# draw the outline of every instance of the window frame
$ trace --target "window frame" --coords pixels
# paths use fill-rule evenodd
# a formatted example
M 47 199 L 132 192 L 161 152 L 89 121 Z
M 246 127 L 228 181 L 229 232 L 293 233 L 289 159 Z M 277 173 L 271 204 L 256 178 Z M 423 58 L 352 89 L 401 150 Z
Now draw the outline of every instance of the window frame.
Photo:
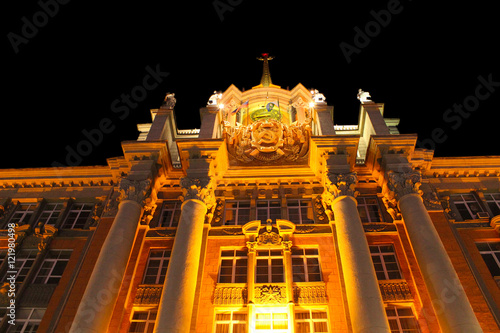
M 292 247 L 291 253 L 292 265 L 292 282 L 319 282 L 323 281 L 320 256 L 319 253 L 319 249 L 315 248 Z M 319 280 L 315 280 L 311 281 L 311 274 L 316 274 L 313 272 L 309 272 L 310 268 L 314 265 L 309 265 L 309 259 L 317 259 L 317 266 L 319 273 Z M 304 281 L 296 281 L 295 277 L 299 275 L 298 273 L 296 274 L 294 267 L 303 267 L 303 273 L 299 273 L 304 275 Z M 302 260 L 302 264 L 300 266 L 294 264 L 294 259 L 298 259 Z M 313 250 L 316 251 L 316 254 L 305 253 L 309 250 Z M 294 251 L 299 251 L 299 250 L 303 252 L 300 254 L 294 254 Z
M 274 283 L 285 283 L 285 278 L 284 255 L 282 249 L 256 249 L 255 264 L 255 283 L 259 284 Z M 267 261 L 267 274 L 259 274 L 259 268 L 258 261 Z M 281 281 L 275 281 L 273 277 L 279 274 L 273 274 L 273 268 L 278 267 L 281 267 L 282 272 L 281 275 Z M 282 261 L 280 266 L 273 265 L 273 260 L 278 260 L 279 259 Z M 257 279 L 261 276 L 267 276 L 267 281 L 261 282 Z M 280 255 L 273 255 L 272 252 L 275 251 L 280 251 Z M 258 254 L 264 252 L 267 251 L 268 255 L 264 256 Z
M 312 199 L 306 198 L 290 198 L 286 200 L 287 208 L 287 212 L 288 220 L 296 224 L 315 224 L 314 216 L 314 212 Z M 298 213 L 299 221 L 294 221 L 289 217 L 291 217 L 290 210 L 292 209 L 298 209 Z M 308 209 L 310 209 L 312 214 L 312 219 L 307 218 L 308 213 Z M 290 206 L 290 203 L 297 200 L 298 206 Z M 304 202 L 309 204 L 305 205 L 302 205 Z M 305 208 L 305 212 L 303 211 Z M 306 217 L 304 220 L 304 216 Z
M 218 283 L 247 283 L 248 279 L 248 248 L 234 249 L 225 249 L 221 248 L 220 255 L 219 263 L 218 280 L 217 278 Z M 222 264 L 223 260 L 228 260 L 226 261 L 232 260 L 231 271 L 231 282 L 221 282 L 221 276 L 230 276 L 226 274 L 222 275 L 222 269 L 230 266 L 223 266 Z M 241 274 L 237 274 L 237 267 L 245 267 L 245 282 L 236 282 L 237 276 L 242 276 Z M 234 252 L 232 256 L 223 256 L 223 252 L 228 252 L 230 251 Z M 241 266 L 237 265 L 240 260 L 245 260 L 245 265 Z M 242 252 L 243 250 L 246 254 L 245 256 L 236 254 L 238 252 Z
M 326 323 L 327 330 L 326 333 L 330 332 L 329 317 L 327 308 L 296 308 L 294 312 L 294 322 L 295 326 L 294 328 L 294 332 L 300 333 L 297 323 L 309 323 L 309 333 L 324 333 L 324 331 L 316 331 L 314 324 L 317 322 Z M 313 318 L 313 312 L 320 313 L 325 313 L 327 318 Z M 310 318 L 297 318 L 297 313 L 308 313 Z
M 500 241 L 481 241 L 475 243 L 478 250 L 485 264 L 493 277 L 496 276 L 500 276 L 500 248 L 499 250 L 494 250 L 491 245 L 495 243 L 499 245 L 499 249 L 500 247 Z M 495 270 L 494 270 L 487 264 L 492 261 L 489 261 L 485 260 L 485 255 L 490 255 L 493 259 L 497 266 Z M 487 244 L 489 249 L 491 249 L 487 251 L 479 249 L 479 244 Z M 494 271 L 498 271 L 498 275 L 494 275 Z
M 500 196 L 500 193 L 484 193 L 485 201 L 493 216 L 500 215 L 500 198 L 496 200 L 495 196 Z
M 22 308 L 22 307 L 16 310 L 16 325 L 7 325 L 10 326 L 7 332 L 15 332 L 17 333 L 32 332 L 32 327 L 27 328 L 27 325 L 37 325 L 36 331 L 38 329 L 47 309 L 45 308 L 34 307 Z M 43 311 L 41 318 L 32 319 L 31 317 L 34 315 L 35 311 Z M 27 310 L 30 312 L 26 318 L 21 317 L 23 311 Z M 17 331 L 17 330 L 22 323 L 21 331 Z M 29 331 L 26 330 L 29 329 Z
M 420 325 L 411 306 L 400 306 L 390 305 L 385 308 L 387 320 L 388 320 L 390 324 L 391 320 L 397 322 L 398 330 L 396 331 L 390 327 L 391 333 L 421 333 Z M 402 326 L 401 319 L 412 319 L 416 326 L 416 330 L 414 329 L 403 328 Z M 399 309 L 403 310 L 410 310 L 412 314 L 411 316 L 401 316 L 398 311 Z M 386 311 L 391 309 L 395 310 L 395 316 L 390 316 Z
M 248 222 L 250 221 L 250 217 L 252 208 L 251 205 L 251 201 L 249 200 L 226 200 L 224 204 L 224 215 L 223 225 L 233 226 L 236 225 L 243 225 Z M 226 216 L 229 211 L 232 211 L 234 216 L 234 224 L 230 224 L 226 223 L 227 219 Z M 242 210 L 247 210 L 248 212 L 246 221 L 240 221 L 240 211 L 244 211 Z M 236 203 L 236 207 L 234 207 L 228 208 L 228 204 L 233 204 Z M 248 207 L 240 207 L 241 202 L 242 203 L 248 204 Z M 244 222 L 242 223 L 239 222 Z
M 15 267 L 17 272 L 15 277 L 16 283 L 24 283 L 26 278 L 29 274 L 36 260 L 39 251 L 35 249 L 21 249 L 16 255 Z M 24 254 L 27 253 L 26 257 L 21 256 L 21 254 Z M 21 273 L 25 268 L 27 269 L 22 275 Z M 6 272 L 3 280 L 5 281 L 7 274 Z M 18 268 L 18 263 L 20 265 Z
M 19 202 L 10 216 L 7 222 L 4 224 L 3 229 L 6 229 L 7 223 L 13 223 L 20 226 L 28 224 L 33 216 L 37 208 L 38 203 L 30 202 L 25 203 Z M 18 214 L 22 217 L 17 218 Z
M 142 284 L 163 284 L 165 280 L 167 273 L 172 250 L 168 248 L 152 248 L 149 252 L 142 280 Z M 150 268 L 152 269 L 157 267 L 150 267 L 151 260 L 159 260 L 160 264 L 157 269 L 155 275 L 148 275 L 148 269 Z M 163 252 L 161 257 L 151 257 L 151 253 L 154 251 L 161 251 Z M 146 282 L 146 279 L 155 276 L 155 283 Z M 163 276 L 162 272 L 165 267 L 166 264 L 165 274 Z M 165 255 L 168 254 L 168 256 Z
M 155 325 L 158 314 L 158 309 L 156 308 L 150 308 L 146 309 L 134 309 L 131 314 L 130 319 L 130 323 L 129 327 L 127 331 L 129 333 L 146 333 L 154 330 Z M 144 330 L 140 331 L 135 330 L 131 332 L 132 326 L 135 323 L 141 323 L 143 322 L 145 323 Z M 134 316 L 138 313 L 144 313 L 147 312 L 147 319 L 143 320 L 138 319 L 134 320 Z M 154 314 L 154 318 L 150 318 L 152 314 Z M 151 330 L 148 330 L 150 326 L 151 325 L 152 325 Z
M 92 215 L 95 208 L 95 203 L 89 202 L 75 202 L 71 204 L 71 205 L 61 225 L 61 229 L 73 230 L 74 229 L 84 229 Z M 81 218 L 83 213 L 88 213 L 88 216 Z M 71 216 L 72 213 L 76 213 L 76 216 L 72 217 Z M 67 222 L 72 218 L 73 222 Z
M 394 244 L 370 244 L 370 253 L 372 261 L 378 280 L 396 280 L 403 279 L 403 276 Z M 387 270 L 387 264 L 392 264 L 393 262 L 386 262 L 384 256 L 388 256 L 391 255 L 395 258 L 395 263 L 397 266 L 397 271 L 399 275 L 399 278 L 389 278 L 389 272 L 396 272 L 393 270 Z M 374 257 L 379 257 L 381 261 L 377 264 L 381 264 L 383 270 L 381 271 L 376 269 L 375 265 L 376 263 L 373 260 Z M 386 247 L 389 246 L 392 248 L 392 252 L 386 251 L 382 252 L 381 247 Z M 384 274 L 385 279 L 380 279 L 378 275 L 379 272 Z M 377 247 L 379 251 L 377 252 L 372 252 L 372 247 Z
M 383 218 L 381 208 L 379 204 L 377 196 L 360 196 L 356 198 L 357 202 L 358 214 L 363 224 L 364 223 L 376 223 L 383 222 Z M 373 221 L 372 218 L 371 213 L 376 213 L 377 217 Z M 375 200 L 374 204 L 367 203 L 367 199 Z M 360 212 L 361 209 L 363 209 L 365 214 L 363 216 Z M 375 211 L 372 210 L 368 207 L 375 207 Z
M 166 200 L 162 202 L 162 207 L 158 223 L 158 227 L 177 227 L 180 221 L 181 210 L 182 202 L 179 200 Z M 168 223 L 165 223 L 168 216 L 166 212 L 171 212 L 171 215 L 169 219 Z M 171 204 L 175 204 L 173 208 L 167 207 L 166 208 L 167 204 Z
M 280 219 L 281 219 L 281 201 L 278 199 L 257 199 L 256 202 L 255 208 L 256 218 L 257 220 L 266 221 L 269 219 L 273 220 Z M 258 213 L 263 211 L 265 211 L 266 218 L 264 219 L 262 218 L 264 214 L 260 214 Z M 271 203 L 277 203 L 277 206 L 271 206 Z M 268 203 L 264 206 L 265 205 L 258 205 L 263 203 Z M 274 210 L 276 210 L 277 214 L 273 213 Z
M 58 220 L 63 213 L 64 211 L 64 204 L 62 203 L 48 203 L 44 205 L 44 206 L 41 210 L 41 211 L 37 219 L 36 224 L 43 223 L 43 225 L 48 225 L 55 226 Z M 46 223 L 49 221 L 53 219 L 56 219 L 51 223 Z M 48 216 L 44 217 L 43 215 L 45 214 L 48 213 Z M 54 206 L 53 208 L 49 208 L 50 206 Z M 56 214 L 56 216 L 52 215 Z
M 484 208 L 482 206 L 480 201 L 474 193 L 466 193 L 462 194 L 454 194 L 450 196 L 456 209 L 462 221 L 470 220 L 474 220 L 478 218 L 477 213 L 484 212 Z M 473 213 L 471 206 L 473 204 L 477 204 L 478 209 L 476 213 Z M 464 206 L 469 216 L 463 216 L 462 213 L 465 210 L 459 208 L 459 205 Z M 473 200 L 469 200 L 464 198 L 464 196 L 469 196 L 473 198 Z M 457 199 L 460 198 L 460 200 Z
M 44 259 L 40 265 L 33 279 L 33 284 L 58 284 L 62 277 L 72 254 L 72 250 L 60 249 L 54 249 L 48 251 Z M 61 262 L 66 262 L 62 270 L 61 274 L 53 274 L 55 267 Z M 50 269 L 47 275 L 40 276 L 41 269 Z M 66 258 L 61 258 L 62 252 L 69 253 L 69 256 Z M 49 280 L 54 278 L 58 279 L 56 283 L 48 283 Z M 53 258 L 49 258 L 49 256 L 57 253 L 57 257 Z M 47 263 L 51 264 L 48 268 L 43 266 Z M 37 279 L 42 279 L 43 282 L 37 282 Z
M 248 312 L 246 309 L 242 308 L 243 309 L 234 309 L 214 310 L 214 332 L 218 332 L 217 329 L 217 325 L 229 325 L 229 329 L 226 333 L 233 333 L 234 329 L 234 325 L 238 325 L 244 323 L 245 327 L 244 332 L 247 332 L 249 327 Z M 239 320 L 234 320 L 234 314 L 245 315 L 245 321 Z M 218 321 L 217 316 L 219 315 L 223 315 L 225 314 L 230 314 L 229 320 L 223 319 L 225 320 L 219 319 Z

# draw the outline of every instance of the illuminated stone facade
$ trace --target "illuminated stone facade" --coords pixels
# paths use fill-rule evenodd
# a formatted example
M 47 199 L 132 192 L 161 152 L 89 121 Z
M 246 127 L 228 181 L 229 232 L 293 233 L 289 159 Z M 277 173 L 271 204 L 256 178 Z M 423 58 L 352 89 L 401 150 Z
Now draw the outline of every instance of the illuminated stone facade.
M 139 140 L 122 142 L 123 156 L 107 159 L 108 166 L 0 170 L 0 218 L 2 259 L 0 301 L 4 315 L 0 331 L 17 332 L 80 332 L 257 332 L 351 332 L 362 333 L 387 332 L 498 332 L 500 297 L 500 157 L 435 158 L 432 151 L 416 148 L 417 135 L 399 134 L 396 119 L 383 119 L 384 104 L 373 102 L 365 92 L 360 91 L 360 113 L 358 125 L 333 126 L 333 109 L 320 92 L 298 85 L 289 91 L 272 83 L 267 54 L 262 57 L 264 68 L 261 84 L 245 92 L 232 85 L 225 92 L 215 92 L 201 112 L 201 129 L 177 131 L 174 118 L 175 101 L 171 93 L 160 108 L 151 110 L 152 124 L 139 124 Z M 15 317 L 16 327 L 8 323 Z

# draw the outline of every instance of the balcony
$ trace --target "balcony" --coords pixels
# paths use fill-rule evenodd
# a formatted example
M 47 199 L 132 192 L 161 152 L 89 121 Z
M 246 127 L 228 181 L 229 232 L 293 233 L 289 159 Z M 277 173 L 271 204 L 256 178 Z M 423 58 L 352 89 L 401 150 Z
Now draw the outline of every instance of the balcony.
M 384 302 L 401 301 L 409 301 L 413 300 L 411 293 L 406 280 L 379 280 L 379 286 L 382 296 Z
M 326 287 L 325 282 L 299 282 L 293 284 L 293 291 L 294 303 L 302 305 L 305 304 L 327 304 Z
M 214 293 L 214 305 L 243 305 L 247 303 L 247 285 L 243 283 L 244 284 L 234 283 L 219 283 L 216 287 Z
M 133 304 L 136 305 L 158 305 L 161 297 L 163 286 L 155 284 L 153 285 L 139 285 L 137 289 L 136 295 Z

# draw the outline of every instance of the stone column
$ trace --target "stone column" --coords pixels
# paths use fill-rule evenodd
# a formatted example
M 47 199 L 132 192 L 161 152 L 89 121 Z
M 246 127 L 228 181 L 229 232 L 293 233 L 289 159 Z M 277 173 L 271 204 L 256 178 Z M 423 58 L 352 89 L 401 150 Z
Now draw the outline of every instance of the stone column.
M 74 319 L 69 333 L 99 333 L 107 330 L 125 271 L 133 244 L 140 218 L 144 199 L 149 195 L 151 183 L 149 179 L 138 181 L 122 179 L 120 183 L 121 199 L 116 216 L 105 240 Z
M 347 301 L 353 330 L 354 333 L 388 333 L 390 330 L 383 302 L 365 234 L 358 212 L 354 189 L 357 179 L 356 173 L 339 174 L 333 173 L 327 173 L 326 190 L 323 196 L 325 203 L 330 204 L 333 210 L 335 218 L 335 226 L 339 252 L 346 290 Z
M 444 333 L 469 333 L 482 332 L 481 328 L 445 249 L 430 217 L 418 192 L 421 177 L 419 171 L 411 171 L 401 172 L 387 171 L 387 186 L 390 191 L 389 195 L 397 201 L 417 261 L 422 274 L 441 328 Z
M 162 295 L 158 311 L 158 316 L 154 333 L 184 333 L 190 331 L 201 250 L 203 234 L 203 226 L 208 208 L 214 204 L 213 192 L 210 186 L 210 177 L 198 178 L 200 179 L 184 178 L 180 182 L 184 193 L 184 200 L 181 210 L 181 214 L 169 263 L 169 267 L 163 288 Z

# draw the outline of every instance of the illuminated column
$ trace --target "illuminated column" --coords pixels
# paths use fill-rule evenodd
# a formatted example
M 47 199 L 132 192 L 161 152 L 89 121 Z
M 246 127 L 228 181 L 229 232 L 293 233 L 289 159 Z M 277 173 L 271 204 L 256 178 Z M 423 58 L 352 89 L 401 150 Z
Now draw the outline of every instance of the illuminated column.
M 400 172 L 388 171 L 387 176 L 387 183 L 391 196 L 397 200 L 410 241 L 427 288 L 431 296 L 433 306 L 442 330 L 446 333 L 455 333 L 459 332 L 468 333 L 482 332 L 481 328 L 446 251 L 418 192 L 421 177 L 419 172 L 415 171 Z
M 247 281 L 248 289 L 247 287 L 248 307 L 248 313 L 249 323 L 255 315 L 255 306 L 254 302 L 255 288 L 255 279 L 256 251 L 257 241 L 253 240 L 251 241 L 247 241 L 248 254 L 247 271 Z
M 120 183 L 121 201 L 118 207 L 118 211 L 100 252 L 70 330 L 70 333 L 99 333 L 107 330 L 125 271 L 133 244 L 142 211 L 143 201 L 149 196 L 151 181 L 147 180 L 137 181 L 122 179 Z
M 282 242 L 284 262 L 285 278 L 287 293 L 287 299 L 288 303 L 287 304 L 288 312 L 289 316 L 288 317 L 289 327 L 293 329 L 295 320 L 294 315 L 294 309 L 293 286 L 293 281 L 292 260 L 291 253 L 292 241 L 288 240 L 283 240 Z
M 335 218 L 335 227 L 345 286 L 348 306 L 353 330 L 354 333 L 386 333 L 390 331 L 378 282 L 374 269 L 363 226 L 358 213 L 354 189 L 357 179 L 356 173 L 328 173 L 323 196 L 325 202 L 332 207 Z
M 177 229 L 166 278 L 158 311 L 158 316 L 154 333 L 184 333 L 190 331 L 200 257 L 202 244 L 203 226 L 208 207 L 214 204 L 214 198 L 210 185 L 211 177 L 206 177 L 195 179 L 186 177 L 181 180 L 181 184 L 184 194 L 184 201 L 182 205 L 180 219 Z

